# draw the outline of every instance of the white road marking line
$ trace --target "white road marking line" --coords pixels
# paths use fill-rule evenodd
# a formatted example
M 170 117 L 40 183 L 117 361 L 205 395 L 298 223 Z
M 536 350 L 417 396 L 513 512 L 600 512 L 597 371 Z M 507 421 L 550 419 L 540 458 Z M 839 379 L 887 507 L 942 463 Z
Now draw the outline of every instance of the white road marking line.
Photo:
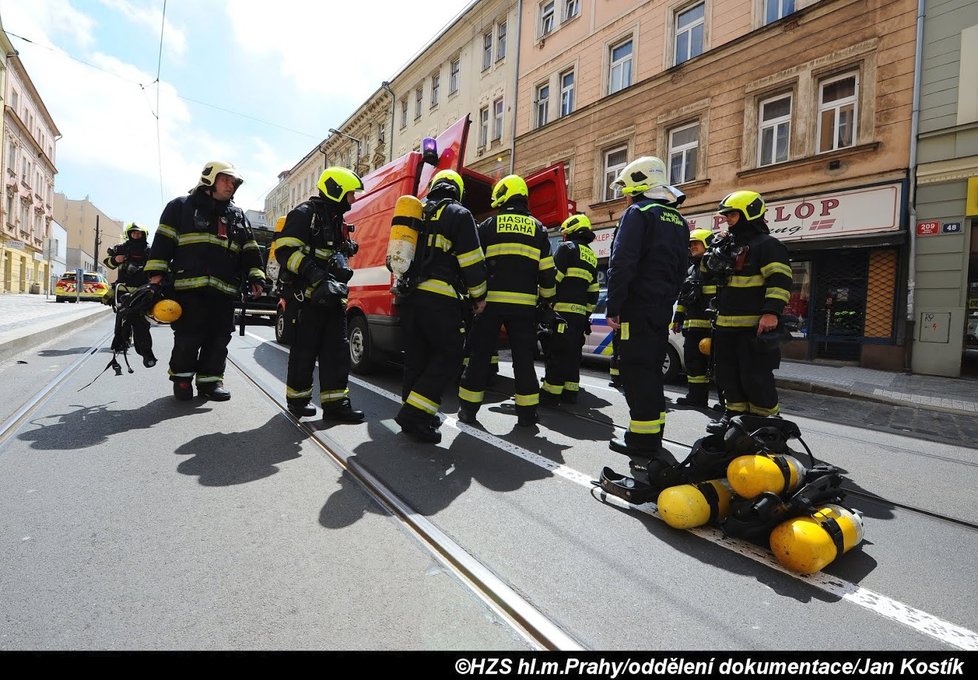
M 712 526 L 688 530 L 701 538 L 870 611 L 885 618 L 904 625 L 946 644 L 967 651 L 978 651 L 978 633 L 941 619 L 926 612 L 839 578 L 821 572 L 811 575 L 800 575 L 783 568 L 770 553 L 751 543 L 728 537 Z M 460 422 L 454 417 L 447 415 L 443 423 L 590 490 L 594 489 L 594 478 L 567 466 L 560 464 L 482 430 Z M 605 502 L 627 509 L 633 509 L 658 518 L 656 504 L 635 505 L 602 492 Z M 400 404 L 401 396 L 350 375 L 349 382 Z M 247 334 L 287 353 L 288 349 L 249 333 Z

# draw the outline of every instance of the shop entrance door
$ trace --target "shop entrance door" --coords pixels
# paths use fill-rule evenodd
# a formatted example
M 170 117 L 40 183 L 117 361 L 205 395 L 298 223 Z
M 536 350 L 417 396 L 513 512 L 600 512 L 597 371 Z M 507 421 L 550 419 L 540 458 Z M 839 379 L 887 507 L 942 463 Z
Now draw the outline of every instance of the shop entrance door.
M 971 226 L 968 277 L 968 287 L 965 332 L 961 370 L 962 375 L 978 376 L 978 221 L 973 220 Z
M 814 358 L 858 362 L 860 358 L 866 310 L 868 270 L 868 252 L 864 250 L 842 250 L 820 255 L 814 262 L 814 292 L 812 296 L 811 336 Z

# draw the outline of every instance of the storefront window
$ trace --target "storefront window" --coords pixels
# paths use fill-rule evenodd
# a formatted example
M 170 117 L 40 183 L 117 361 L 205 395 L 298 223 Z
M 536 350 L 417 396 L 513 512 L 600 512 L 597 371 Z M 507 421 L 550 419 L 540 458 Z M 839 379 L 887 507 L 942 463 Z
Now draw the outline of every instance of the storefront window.
M 807 261 L 791 262 L 792 272 L 792 288 L 789 300 L 783 312 L 783 317 L 793 336 L 799 338 L 808 337 L 808 312 L 811 275 L 811 262 Z

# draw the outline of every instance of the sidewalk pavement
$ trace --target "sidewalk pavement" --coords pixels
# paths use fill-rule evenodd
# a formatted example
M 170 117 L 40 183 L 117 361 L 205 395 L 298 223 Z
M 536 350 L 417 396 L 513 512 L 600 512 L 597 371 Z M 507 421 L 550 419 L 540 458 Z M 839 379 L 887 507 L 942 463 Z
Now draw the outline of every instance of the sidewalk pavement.
M 978 378 L 951 378 L 875 370 L 846 365 L 840 366 L 783 360 L 781 366 L 775 373 L 780 388 L 833 396 L 839 396 L 978 417 Z M 0 362 L 77 327 L 110 317 L 112 309 L 98 302 L 58 303 L 42 295 L 20 294 L 0 294 Z
M 110 307 L 94 301 L 56 303 L 53 295 L 47 297 L 41 294 L 8 294 L 0 294 L 0 362 L 5 362 L 15 355 L 30 349 L 75 329 L 102 319 L 111 318 L 112 312 Z

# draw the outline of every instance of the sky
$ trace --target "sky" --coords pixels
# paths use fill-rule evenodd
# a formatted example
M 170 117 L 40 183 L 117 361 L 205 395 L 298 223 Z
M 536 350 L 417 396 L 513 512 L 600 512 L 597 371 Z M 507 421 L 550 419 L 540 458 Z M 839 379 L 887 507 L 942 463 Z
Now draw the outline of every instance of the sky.
M 0 0 L 0 20 L 62 136 L 57 142 L 55 189 L 71 199 L 88 199 L 107 215 L 125 223 L 135 221 L 155 230 L 164 204 L 194 187 L 206 161 L 223 160 L 234 164 L 246 180 L 234 197 L 238 207 L 263 211 L 265 195 L 276 186 L 278 173 L 291 168 L 344 121 L 385 81 L 391 79 L 472 1 L 446 0 L 435 3 L 415 3 L 402 0 L 362 0 L 350 3 L 311 0 Z

